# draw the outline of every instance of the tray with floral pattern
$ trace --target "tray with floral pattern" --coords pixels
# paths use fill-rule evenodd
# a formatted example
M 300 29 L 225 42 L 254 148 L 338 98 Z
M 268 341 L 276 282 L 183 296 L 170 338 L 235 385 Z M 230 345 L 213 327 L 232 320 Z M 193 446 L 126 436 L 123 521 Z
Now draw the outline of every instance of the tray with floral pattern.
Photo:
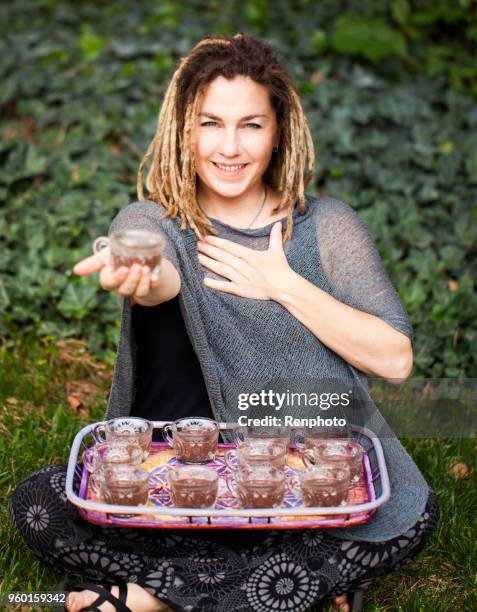
M 219 492 L 215 506 L 207 509 L 174 508 L 167 478 L 167 467 L 178 463 L 173 450 L 164 442 L 152 442 L 150 454 L 141 467 L 151 474 L 148 503 L 143 506 L 122 506 L 106 504 L 95 497 L 89 486 L 89 473 L 78 461 L 78 454 L 89 447 L 85 440 L 91 433 L 96 423 L 84 427 L 76 436 L 71 449 L 66 480 L 66 495 L 71 502 L 78 507 L 81 515 L 87 521 L 104 526 L 182 529 L 275 529 L 347 527 L 361 524 L 369 520 L 377 508 L 388 500 L 390 495 L 389 481 L 382 447 L 378 438 L 368 429 L 353 427 L 353 439 L 361 444 L 364 450 L 360 480 L 349 488 L 347 505 L 338 507 L 303 507 L 300 499 L 288 488 L 282 507 L 266 509 L 243 509 L 228 490 L 225 479 L 229 470 L 224 461 L 224 451 L 234 447 L 234 443 L 219 443 L 216 459 L 207 465 L 216 469 L 219 475 Z M 304 468 L 301 453 L 290 446 L 286 471 L 290 476 Z M 221 423 L 220 429 L 233 429 L 236 425 Z M 167 422 L 155 421 L 154 428 L 162 428 Z

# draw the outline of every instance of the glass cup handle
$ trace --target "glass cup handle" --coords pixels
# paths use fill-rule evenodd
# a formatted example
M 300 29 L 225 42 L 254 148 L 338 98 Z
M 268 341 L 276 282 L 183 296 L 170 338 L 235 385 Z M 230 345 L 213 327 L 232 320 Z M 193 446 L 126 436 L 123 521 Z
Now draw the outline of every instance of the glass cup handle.
M 171 433 L 173 430 L 173 425 L 171 424 L 166 424 L 163 428 L 162 432 L 164 440 L 173 448 L 174 446 L 173 435 L 172 437 Z
M 234 476 L 229 474 L 226 478 L 226 483 L 229 490 L 235 499 L 238 497 L 236 484 L 234 481 Z
M 304 464 L 306 468 L 312 467 L 316 465 L 316 459 L 314 453 L 311 449 L 308 449 L 304 451 L 302 458 Z
M 227 467 L 233 471 L 236 469 L 236 464 L 234 465 L 233 461 L 235 458 L 235 463 L 237 460 L 237 456 L 236 450 L 229 450 L 225 452 L 224 458 L 225 462 L 227 466 Z
M 159 274 L 161 270 L 161 265 L 159 262 L 151 271 L 152 274 L 159 275 Z
M 101 423 L 95 426 L 92 431 L 92 436 L 96 443 L 106 442 L 106 434 L 105 425 Z
M 296 475 L 287 477 L 287 482 L 288 486 L 291 491 L 296 497 L 300 498 L 302 497 L 301 486 L 299 478 Z
M 101 492 L 101 484 L 98 473 L 93 473 L 91 474 L 90 475 L 89 482 L 91 491 L 96 495 L 99 496 Z
M 83 459 L 83 463 L 85 467 L 90 473 L 94 471 L 94 450 L 93 448 L 89 448 L 84 452 Z
M 110 265 L 110 261 L 109 252 L 107 254 L 105 251 L 110 248 L 110 241 L 108 237 L 104 236 L 100 236 L 94 240 L 92 247 L 95 255 L 99 257 L 102 261 L 108 265 Z
M 238 447 L 244 444 L 246 440 L 246 438 L 243 427 L 239 427 L 241 428 L 235 429 L 234 434 L 235 443 Z

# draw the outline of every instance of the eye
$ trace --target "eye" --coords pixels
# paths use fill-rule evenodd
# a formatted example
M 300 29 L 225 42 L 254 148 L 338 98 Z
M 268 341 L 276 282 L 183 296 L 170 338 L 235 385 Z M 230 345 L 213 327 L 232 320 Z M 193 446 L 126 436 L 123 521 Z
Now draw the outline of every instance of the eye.
M 207 121 L 202 123 L 201 122 L 201 126 L 216 126 L 217 124 L 217 122 L 213 121 Z
M 248 123 L 247 122 L 246 127 L 252 127 L 254 129 L 261 129 L 261 125 L 260 125 L 256 123 Z

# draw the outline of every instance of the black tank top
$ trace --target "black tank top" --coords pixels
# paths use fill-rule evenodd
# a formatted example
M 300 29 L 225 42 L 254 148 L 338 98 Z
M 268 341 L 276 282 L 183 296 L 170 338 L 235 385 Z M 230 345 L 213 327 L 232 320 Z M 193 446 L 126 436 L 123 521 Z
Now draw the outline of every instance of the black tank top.
M 131 412 L 132 415 L 152 420 L 175 420 L 183 417 L 196 416 L 214 418 L 205 385 L 200 365 L 186 331 L 184 322 L 180 309 L 178 297 L 155 306 L 147 307 L 136 304 L 132 307 L 132 327 L 137 347 L 136 378 L 136 393 Z

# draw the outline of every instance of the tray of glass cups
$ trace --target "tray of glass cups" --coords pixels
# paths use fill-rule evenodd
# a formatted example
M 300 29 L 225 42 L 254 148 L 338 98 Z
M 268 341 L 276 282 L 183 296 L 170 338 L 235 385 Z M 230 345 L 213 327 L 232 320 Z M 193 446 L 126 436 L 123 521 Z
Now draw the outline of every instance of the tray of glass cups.
M 316 429 L 294 430 L 287 428 L 247 428 L 197 417 L 182 419 L 174 422 L 148 421 L 139 418 L 125 417 L 86 426 L 75 437 L 70 454 L 66 482 L 66 493 L 69 500 L 78 507 L 83 518 L 96 524 L 134 527 L 208 529 L 219 528 L 274 529 L 347 527 L 367 522 L 378 507 L 389 499 L 390 487 L 382 446 L 376 435 L 367 428 L 353 427 L 349 438 L 331 437 Z M 153 441 L 153 430 L 158 430 L 164 441 Z M 219 442 L 220 435 L 227 442 Z

